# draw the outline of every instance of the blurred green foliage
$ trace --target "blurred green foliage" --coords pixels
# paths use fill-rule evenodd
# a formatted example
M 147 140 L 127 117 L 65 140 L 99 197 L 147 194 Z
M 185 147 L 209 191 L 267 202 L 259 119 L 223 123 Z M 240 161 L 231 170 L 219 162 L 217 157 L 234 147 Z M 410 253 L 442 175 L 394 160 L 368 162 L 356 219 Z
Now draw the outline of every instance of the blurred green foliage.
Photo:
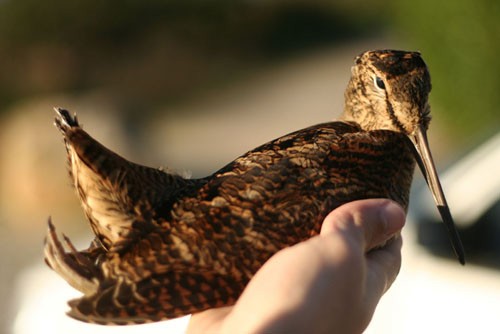
M 186 1 L 133 0 L 113 1 L 85 0 L 49 0 L 41 2 L 36 0 L 0 1 L 0 106 L 22 97 L 57 92 L 65 93 L 100 89 L 119 96 L 125 108 L 138 104 L 143 109 L 154 103 L 163 103 L 181 98 L 194 92 L 227 82 L 262 65 L 271 63 L 294 52 L 348 39 L 371 32 L 378 26 L 377 18 L 381 5 L 375 4 L 357 10 L 357 1 L 342 0 L 335 3 L 324 1 L 236 1 L 222 0 L 204 1 L 200 0 Z
M 397 37 L 404 47 L 421 51 L 430 68 L 435 89 L 431 96 L 433 107 L 456 134 L 480 132 L 486 125 L 490 132 L 498 130 L 500 122 L 500 63 L 497 58 L 500 50 L 500 2 L 496 0 L 415 1 L 321 0 L 268 1 L 194 0 L 125 0 L 121 1 L 67 0 L 0 0 L 0 110 L 19 99 L 52 93 L 75 93 L 95 90 L 116 97 L 124 111 L 145 110 L 157 104 L 172 103 L 198 92 L 228 84 L 263 66 L 271 66 L 276 62 L 296 53 L 361 37 L 388 34 Z
M 496 0 L 463 0 L 445 1 L 423 0 L 418 1 L 394 0 L 393 4 L 396 25 L 399 29 L 399 36 L 406 44 L 417 47 L 422 53 L 430 68 L 434 88 L 431 97 L 434 108 L 439 108 L 439 113 L 449 126 L 457 141 L 461 141 L 474 136 L 483 137 L 500 129 L 500 2 Z

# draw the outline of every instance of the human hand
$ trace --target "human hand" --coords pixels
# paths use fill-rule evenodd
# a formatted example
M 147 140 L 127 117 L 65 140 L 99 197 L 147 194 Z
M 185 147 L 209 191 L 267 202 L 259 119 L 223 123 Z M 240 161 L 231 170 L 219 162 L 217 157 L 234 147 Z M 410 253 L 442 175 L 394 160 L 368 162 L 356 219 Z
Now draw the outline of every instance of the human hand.
M 384 199 L 372 199 L 351 202 L 336 209 L 329 214 L 323 223 L 320 235 L 282 250 L 269 259 L 252 279 L 234 306 L 208 310 L 192 316 L 187 333 L 252 333 L 256 332 L 277 333 L 360 333 L 366 328 L 380 299 L 394 281 L 400 269 L 402 241 L 399 232 L 404 225 L 405 217 L 404 211 L 394 202 Z

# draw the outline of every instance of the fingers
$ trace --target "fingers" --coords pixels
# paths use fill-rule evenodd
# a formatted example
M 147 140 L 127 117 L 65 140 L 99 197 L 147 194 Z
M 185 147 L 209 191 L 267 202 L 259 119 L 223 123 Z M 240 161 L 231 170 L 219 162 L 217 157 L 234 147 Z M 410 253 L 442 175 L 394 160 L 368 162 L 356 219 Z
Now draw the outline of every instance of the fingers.
M 222 323 L 233 308 L 232 306 L 228 307 L 223 307 L 219 308 L 211 309 L 198 313 L 192 315 L 189 322 L 188 327 L 186 330 L 186 334 L 209 333 L 215 333 L 220 332 L 220 327 Z
M 363 257 L 365 261 L 350 257 L 351 271 L 354 267 L 355 262 L 362 266 L 366 266 L 365 270 L 359 271 L 358 275 L 363 271 L 366 276 L 362 281 L 364 285 L 359 316 L 358 321 L 359 328 L 366 328 L 381 297 L 393 283 L 400 269 L 402 240 L 399 233 L 405 222 L 405 214 L 402 208 L 394 202 L 386 199 L 372 199 L 356 201 L 346 204 L 331 212 L 324 221 L 321 232 L 321 236 L 338 236 L 346 241 L 345 245 L 350 245 L 349 254 L 356 254 L 356 248 L 359 256 Z M 344 270 L 343 275 L 350 271 Z
M 374 282 L 372 283 L 368 282 L 368 284 L 375 284 L 381 287 L 379 293 L 380 296 L 387 291 L 395 280 L 401 266 L 401 258 L 402 238 L 400 234 L 397 234 L 382 248 L 377 249 L 368 253 L 367 258 L 368 272 L 372 273 L 374 277 L 368 277 L 368 281 L 370 280 L 374 281 L 379 279 L 380 283 Z
M 359 242 L 363 242 L 365 251 L 367 251 L 383 244 L 402 229 L 405 222 L 405 214 L 402 208 L 393 201 L 385 199 L 371 199 L 355 201 L 345 204 L 330 213 L 326 218 L 322 226 L 321 235 L 349 230 L 350 235 L 363 239 Z
M 364 306 L 362 307 L 367 313 L 362 317 L 365 328 L 370 321 L 377 305 L 383 295 L 390 287 L 394 282 L 399 272 L 401 265 L 401 256 L 402 238 L 398 233 L 394 238 L 389 241 L 384 247 L 372 251 L 367 254 L 367 267 L 364 294 Z

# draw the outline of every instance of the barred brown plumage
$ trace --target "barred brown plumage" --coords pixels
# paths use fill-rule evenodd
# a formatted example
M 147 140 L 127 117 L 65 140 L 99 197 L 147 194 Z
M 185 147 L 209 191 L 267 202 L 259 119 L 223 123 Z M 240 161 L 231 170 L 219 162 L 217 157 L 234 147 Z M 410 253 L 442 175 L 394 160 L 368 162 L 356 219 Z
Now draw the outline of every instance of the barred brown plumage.
M 428 95 L 430 91 L 430 78 L 426 65 L 417 52 L 380 50 L 366 52 L 357 57 L 345 95 L 345 110 L 341 121 L 319 124 L 294 132 L 263 145 L 243 155 L 208 177 L 190 180 L 156 169 L 134 164 L 105 148 L 86 133 L 67 110 L 57 109 L 56 125 L 62 133 L 66 144 L 70 174 L 96 238 L 87 250 L 77 251 L 65 237 L 68 252 L 60 242 L 51 221 L 45 245 L 45 258 L 49 266 L 85 295 L 71 302 L 69 315 L 80 320 L 104 324 L 124 324 L 157 321 L 234 303 L 256 271 L 277 251 L 318 234 L 324 217 L 339 205 L 358 199 L 383 197 L 395 200 L 406 209 L 416 159 L 430 185 L 449 231 L 458 258 L 463 263 L 463 250 L 452 221 L 430 157 L 425 136 L 429 120 Z

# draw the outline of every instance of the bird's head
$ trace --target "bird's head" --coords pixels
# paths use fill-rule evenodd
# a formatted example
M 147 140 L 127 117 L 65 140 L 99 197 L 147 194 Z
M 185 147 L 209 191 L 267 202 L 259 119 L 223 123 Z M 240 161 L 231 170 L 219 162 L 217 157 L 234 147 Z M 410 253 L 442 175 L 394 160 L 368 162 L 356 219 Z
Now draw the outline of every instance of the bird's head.
M 427 100 L 431 89 L 430 75 L 426 65 L 418 52 L 413 52 L 390 50 L 376 50 L 365 52 L 356 57 L 355 64 L 352 68 L 352 75 L 345 93 L 345 108 L 341 119 L 357 123 L 364 131 L 383 130 L 389 130 L 405 134 L 413 143 L 416 160 L 429 186 L 443 220 L 448 229 L 455 252 L 461 263 L 464 263 L 463 247 L 456 230 L 442 190 L 428 144 L 426 133 L 430 120 L 430 107 Z
M 412 52 L 388 50 L 377 50 L 375 51 L 367 51 L 356 57 L 355 64 L 352 68 L 352 75 L 345 93 L 345 108 L 343 118 L 357 123 L 366 131 L 384 129 L 403 133 L 410 136 L 420 127 L 426 130 L 430 120 L 429 111 L 428 96 L 431 89 L 430 75 L 426 65 L 418 52 Z

